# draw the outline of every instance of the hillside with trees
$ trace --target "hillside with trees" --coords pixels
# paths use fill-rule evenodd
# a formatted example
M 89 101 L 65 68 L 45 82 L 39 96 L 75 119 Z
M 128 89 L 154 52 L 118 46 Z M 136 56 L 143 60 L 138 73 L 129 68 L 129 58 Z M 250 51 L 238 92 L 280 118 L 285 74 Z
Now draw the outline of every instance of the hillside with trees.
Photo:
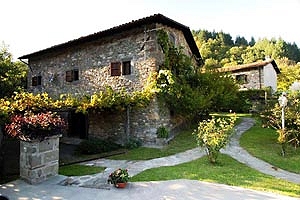
M 276 60 L 276 62 L 282 73 L 278 77 L 278 89 L 282 91 L 284 90 L 288 90 L 293 83 L 300 80 L 300 50 L 296 44 L 297 43 L 289 43 L 280 38 L 277 39 L 273 38 L 270 40 L 266 38 L 263 38 L 256 41 L 253 36 L 249 42 L 243 36 L 237 36 L 234 40 L 229 33 L 202 30 L 193 31 L 194 38 L 204 61 L 204 67 L 207 69 L 211 69 L 250 63 L 262 60 L 266 58 L 271 58 Z

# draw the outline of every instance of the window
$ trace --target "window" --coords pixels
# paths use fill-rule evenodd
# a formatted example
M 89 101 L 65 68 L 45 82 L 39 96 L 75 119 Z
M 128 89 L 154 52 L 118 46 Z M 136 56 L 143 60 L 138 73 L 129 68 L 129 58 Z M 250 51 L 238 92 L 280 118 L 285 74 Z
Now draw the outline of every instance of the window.
M 39 76 L 36 76 L 32 77 L 32 86 L 37 86 L 41 85 L 41 78 L 43 77 Z
M 66 71 L 66 80 L 67 82 L 71 82 L 79 80 L 79 71 L 78 69 L 74 69 L 72 70 Z
M 111 76 L 120 76 L 121 74 L 121 63 L 119 62 L 113 62 L 115 63 L 111 63 Z
M 121 74 L 124 75 L 130 75 L 131 73 L 131 61 L 123 61 L 122 63 L 120 62 L 115 62 L 111 63 L 111 76 L 120 76 Z
M 122 75 L 130 75 L 131 73 L 131 61 L 126 61 L 122 62 Z
M 248 83 L 247 75 L 243 74 L 239 74 L 241 75 L 236 75 L 236 81 L 240 84 L 244 84 Z

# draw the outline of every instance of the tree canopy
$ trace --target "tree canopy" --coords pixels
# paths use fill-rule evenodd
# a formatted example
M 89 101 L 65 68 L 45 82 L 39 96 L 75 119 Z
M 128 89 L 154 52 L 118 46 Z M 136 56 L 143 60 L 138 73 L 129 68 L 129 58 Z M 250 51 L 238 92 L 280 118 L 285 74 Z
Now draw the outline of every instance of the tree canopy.
M 2 44 L 2 46 L 0 46 L 0 98 L 2 98 L 6 96 L 10 96 L 14 93 L 12 92 L 23 90 L 26 85 L 27 66 L 23 63 L 19 62 L 14 62 L 12 58 L 12 54 L 8 52 L 8 48 L 4 45 L 6 44 Z

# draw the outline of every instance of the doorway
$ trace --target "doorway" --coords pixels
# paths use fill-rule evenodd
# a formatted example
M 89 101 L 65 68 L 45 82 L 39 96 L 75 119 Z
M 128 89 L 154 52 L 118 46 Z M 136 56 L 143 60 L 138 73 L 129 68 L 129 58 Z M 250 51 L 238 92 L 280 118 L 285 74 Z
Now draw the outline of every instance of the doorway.
M 82 139 L 86 139 L 88 135 L 88 116 L 82 113 L 76 113 L 75 111 L 71 111 L 69 114 L 69 122 L 68 137 L 73 137 Z

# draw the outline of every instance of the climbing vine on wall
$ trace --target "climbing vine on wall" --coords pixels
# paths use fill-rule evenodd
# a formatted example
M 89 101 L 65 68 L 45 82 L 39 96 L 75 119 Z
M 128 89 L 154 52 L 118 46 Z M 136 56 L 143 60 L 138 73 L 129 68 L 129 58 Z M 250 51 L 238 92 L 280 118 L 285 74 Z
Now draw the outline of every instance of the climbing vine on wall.
M 199 83 L 201 78 L 198 74 L 196 69 L 193 64 L 192 59 L 183 53 L 183 48 L 181 47 L 177 48 L 169 39 L 167 32 L 160 30 L 158 33 L 158 42 L 161 47 L 164 54 L 164 63 L 160 67 L 157 79 L 157 87 L 159 90 L 158 95 L 162 100 L 166 102 L 170 109 L 175 113 L 186 116 L 193 116 L 197 113 L 202 112 L 209 104 L 209 97 L 207 98 L 200 88 L 201 85 Z
M 26 92 L 15 93 L 12 97 L 0 99 L 0 125 L 6 123 L 10 115 L 21 113 L 28 111 L 38 112 L 47 110 L 70 109 L 74 109 L 78 112 L 86 113 L 89 109 L 108 110 L 124 110 L 127 106 L 136 107 L 140 107 L 148 105 L 155 92 L 155 89 L 153 89 L 153 75 L 151 75 L 144 89 L 145 90 L 129 93 L 124 90 L 118 91 L 114 91 L 111 87 L 107 87 L 106 90 L 96 93 L 92 95 L 77 96 L 73 96 L 70 94 L 62 94 L 59 99 L 53 99 L 49 97 L 47 93 L 37 94 Z

